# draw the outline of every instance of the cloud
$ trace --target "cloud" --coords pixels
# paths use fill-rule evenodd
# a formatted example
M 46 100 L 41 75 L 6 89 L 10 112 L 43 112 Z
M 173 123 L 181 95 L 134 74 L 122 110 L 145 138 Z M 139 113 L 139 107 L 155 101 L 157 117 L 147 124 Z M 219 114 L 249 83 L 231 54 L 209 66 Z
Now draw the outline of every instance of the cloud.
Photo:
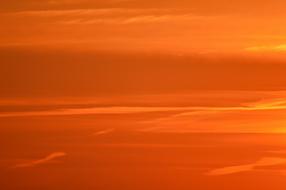
M 11 102 L 11 106 L 3 104 L 10 109 L 0 113 L 0 118 L 18 118 L 53 117 L 96 116 L 95 120 L 103 116 L 112 119 L 116 117 L 124 118 L 125 122 L 127 120 L 137 126 L 133 129 L 138 132 L 159 133 L 186 133 L 197 132 L 252 133 L 285 133 L 286 129 L 285 127 L 286 121 L 285 117 L 286 107 L 285 93 L 273 93 L 267 95 L 250 92 L 240 94 L 242 98 L 238 98 L 238 95 L 226 94 L 221 92 L 216 94 L 204 92 L 196 95 L 177 95 L 167 96 L 163 95 L 159 96 L 127 96 L 123 99 L 119 97 L 109 99 L 107 96 L 106 99 L 86 99 L 86 103 L 83 99 L 71 99 L 63 100 L 59 99 L 27 101 L 19 101 Z M 106 128 L 108 133 L 112 126 Z M 91 136 L 94 131 L 87 135 Z
M 119 106 L 101 107 L 79 108 L 63 108 L 54 110 L 42 111 L 36 111 L 14 112 L 10 112 L 0 113 L 0 117 L 11 117 L 32 116 L 46 116 L 77 115 L 100 114 L 134 114 L 141 113 L 164 112 L 170 112 L 174 111 L 179 112 L 183 112 L 178 114 L 174 114 L 170 117 L 165 118 L 167 119 L 182 116 L 196 115 L 200 114 L 209 113 L 223 112 L 238 111 L 261 111 L 282 110 L 286 110 L 286 100 L 282 99 L 278 100 L 273 100 L 265 102 L 261 102 L 248 104 L 244 106 L 231 106 L 227 107 L 209 106 L 193 106 L 171 107 L 155 107 L 150 106 L 146 107 L 139 107 L 133 106 L 129 107 Z
M 15 165 L 13 168 L 20 168 L 33 167 L 47 163 L 48 163 L 53 160 L 58 158 L 63 157 L 67 155 L 65 152 L 55 152 L 49 155 L 44 158 L 24 163 Z
M 253 52 L 285 52 L 286 50 L 286 44 L 279 44 L 281 45 L 267 46 L 256 46 L 245 48 L 246 51 Z
M 128 148 L 212 148 L 215 146 L 211 145 L 199 145 L 183 144 L 179 144 L 161 143 L 110 143 L 106 144 L 98 144 L 94 146 L 109 148 L 119 147 Z
M 109 129 L 98 131 L 92 134 L 92 136 L 96 136 L 103 135 L 110 133 L 111 133 L 116 129 L 112 128 L 110 129 Z
M 212 176 L 227 175 L 236 173 L 252 171 L 256 169 L 256 167 L 271 166 L 279 165 L 282 164 L 286 163 L 286 159 L 284 158 L 269 157 L 265 157 L 251 164 L 240 165 L 225 167 L 209 171 L 205 174 Z
M 196 16 L 189 14 L 174 15 L 168 14 L 164 14 L 166 15 L 149 15 L 137 16 L 133 16 L 122 18 L 118 17 L 112 18 L 100 18 L 78 19 L 70 20 L 61 22 L 64 24 L 79 24 L 83 25 L 96 24 L 101 24 L 99 23 L 108 24 L 127 24 L 146 23 L 151 23 L 166 22 L 182 20 L 199 20 L 204 18 L 202 17 Z
M 52 22 L 71 25 L 78 24 L 84 25 L 95 24 L 127 24 L 144 23 L 165 22 L 183 20 L 203 20 L 212 18 L 212 17 L 196 15 L 192 14 L 189 10 L 181 9 L 156 9 L 152 8 L 148 9 L 139 9 L 117 8 L 107 8 L 105 9 L 82 9 L 60 10 L 44 10 L 24 11 L 4 13 L 6 16 L 15 17 L 27 18 L 34 19 L 32 18 L 41 19 L 46 19 L 43 21 L 47 22 L 47 18 Z
M 192 109 L 194 109 L 191 107 L 143 107 L 94 107 L 90 108 L 83 108 L 65 109 L 61 109 L 45 111 L 16 112 L 12 113 L 4 113 L 0 114 L 0 117 L 12 117 L 31 116 L 48 116 L 75 115 L 79 115 L 100 114 L 131 114 L 142 113 L 155 112 L 182 111 Z
M 251 103 L 249 103 L 243 106 L 222 107 L 215 107 L 217 106 L 209 107 L 210 106 L 202 107 L 192 107 L 193 109 L 189 107 L 188 108 L 185 112 L 173 114 L 173 115 L 166 117 L 159 118 L 155 120 L 151 121 L 151 123 L 153 122 L 164 121 L 176 118 L 187 116 L 196 116 L 210 114 L 215 114 L 225 112 L 249 111 L 265 111 L 278 110 L 282 110 L 286 109 L 286 100 L 282 99 L 276 99 L 274 100 L 262 101 Z M 191 110 L 191 112 L 188 112 L 188 110 Z
M 188 110 L 176 112 L 172 112 L 156 118 L 151 118 L 140 122 L 141 124 L 146 125 L 146 127 L 138 129 L 138 131 L 145 132 L 166 133 L 164 132 L 173 133 L 207 132 L 230 133 L 285 133 L 285 123 L 286 125 L 285 115 L 286 109 L 285 104 L 285 100 L 281 99 L 254 102 L 245 104 L 239 103 L 242 105 L 234 106 L 212 106 L 193 107 L 193 110 Z

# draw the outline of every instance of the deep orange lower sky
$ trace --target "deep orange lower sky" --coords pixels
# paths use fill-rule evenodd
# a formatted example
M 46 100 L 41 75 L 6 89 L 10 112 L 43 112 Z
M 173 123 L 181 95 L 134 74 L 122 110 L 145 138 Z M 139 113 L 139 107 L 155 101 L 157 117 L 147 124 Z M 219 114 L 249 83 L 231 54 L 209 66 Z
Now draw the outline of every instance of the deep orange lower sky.
M 198 1 L 174 0 L 10 0 L 1 3 L 0 10 L 0 189 L 7 190 L 158 190 L 253 190 L 284 190 L 286 173 L 286 29 L 284 25 L 286 14 L 286 3 L 282 0 L 244 0 L 231 2 L 223 0 L 204 0 Z

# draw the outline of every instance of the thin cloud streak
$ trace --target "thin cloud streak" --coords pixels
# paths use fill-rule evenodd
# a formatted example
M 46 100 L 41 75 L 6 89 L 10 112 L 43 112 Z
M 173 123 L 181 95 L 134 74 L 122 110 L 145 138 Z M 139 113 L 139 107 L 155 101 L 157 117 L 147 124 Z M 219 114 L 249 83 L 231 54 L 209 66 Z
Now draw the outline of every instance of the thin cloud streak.
M 170 116 L 166 117 L 158 118 L 154 120 L 145 122 L 148 123 L 154 123 L 164 121 L 168 121 L 168 120 L 186 116 L 198 116 L 203 115 L 216 114 L 224 112 L 239 111 L 265 111 L 278 110 L 282 110 L 286 109 L 286 101 L 283 99 L 277 99 L 279 100 L 275 100 L 263 102 L 257 102 L 248 104 L 244 106 L 230 107 L 194 107 L 194 109 L 190 112 L 186 111 L 186 112 L 174 114 Z
M 110 129 L 109 129 L 98 131 L 92 134 L 92 136 L 98 136 L 107 134 L 111 133 L 116 129 L 112 128 Z
M 127 24 L 144 23 L 165 22 L 183 20 L 202 20 L 214 18 L 209 16 L 195 15 L 190 12 L 190 10 L 180 9 L 135 9 L 113 8 L 108 8 L 106 9 L 84 9 L 62 10 L 48 10 L 28 11 L 14 12 L 4 13 L 4 16 L 15 17 L 42 18 L 50 18 L 52 22 L 63 24 L 79 24 L 83 25 L 96 24 Z
M 22 168 L 33 167 L 47 163 L 48 163 L 53 160 L 58 158 L 63 157 L 67 155 L 65 152 L 55 152 L 51 154 L 44 158 L 38 160 L 34 160 L 29 162 L 24 163 L 15 165 L 13 168 Z
M 286 44 L 279 44 L 281 45 L 271 46 L 257 46 L 245 48 L 246 51 L 251 52 L 277 52 L 277 53 L 281 52 L 285 52 L 286 50 Z
M 184 112 L 170 116 L 175 117 L 184 115 L 189 115 L 207 112 L 242 111 L 253 111 L 286 110 L 286 100 L 278 100 L 280 101 L 275 101 L 264 103 L 251 104 L 246 106 L 228 107 L 214 107 L 204 106 L 206 107 L 201 106 L 197 107 L 198 106 L 184 107 L 115 107 L 117 106 L 111 107 L 100 107 L 82 108 L 66 109 L 62 109 L 43 111 L 16 112 L 4 113 L 0 113 L 0 117 L 17 117 L 40 116 L 53 116 L 78 115 L 101 114 L 132 114 L 141 113 L 164 112 L 169 112 L 173 111 Z
M 286 159 L 284 158 L 268 157 L 264 157 L 266 158 L 263 158 L 254 163 L 250 164 L 241 165 L 226 167 L 221 168 L 213 170 L 210 171 L 206 173 L 206 175 L 215 176 L 226 175 L 238 173 L 242 172 L 246 172 L 255 170 L 256 167 L 271 166 L 279 165 L 284 164 L 286 163 Z
M 157 14 L 161 13 L 175 12 L 181 10 L 179 9 L 136 9 L 116 8 L 107 8 L 105 9 L 77 9 L 65 10 L 67 9 L 59 10 L 42 10 L 24 11 L 12 12 L 4 13 L 5 15 L 14 16 L 12 15 L 27 16 L 41 16 L 45 17 L 62 16 L 102 16 L 127 15 L 132 14 L 138 15 L 151 14 L 157 13 Z
M 127 24 L 146 23 L 166 22 L 169 21 L 188 20 L 200 20 L 205 18 L 197 16 L 187 14 L 175 15 L 167 14 L 165 15 L 149 15 L 139 16 L 135 16 L 124 18 L 105 18 L 97 19 L 99 18 L 81 19 L 77 19 L 65 21 L 62 22 L 62 24 L 79 24 L 83 25 L 96 24 L 101 24 L 99 23 L 108 24 Z
M 194 108 L 176 107 L 98 107 L 92 108 L 84 108 L 66 109 L 62 109 L 47 111 L 36 111 L 26 112 L 8 113 L 4 113 L 0 114 L 0 117 L 11 117 L 32 116 L 48 116 L 75 115 L 79 115 L 100 114 L 131 114 L 142 113 L 155 112 L 176 111 L 184 111 L 189 109 L 193 109 Z
M 181 144 L 171 144 L 149 143 L 109 143 L 107 144 L 99 144 L 93 145 L 97 147 L 112 148 L 148 148 L 212 148 L 216 146 L 211 145 L 199 145 Z

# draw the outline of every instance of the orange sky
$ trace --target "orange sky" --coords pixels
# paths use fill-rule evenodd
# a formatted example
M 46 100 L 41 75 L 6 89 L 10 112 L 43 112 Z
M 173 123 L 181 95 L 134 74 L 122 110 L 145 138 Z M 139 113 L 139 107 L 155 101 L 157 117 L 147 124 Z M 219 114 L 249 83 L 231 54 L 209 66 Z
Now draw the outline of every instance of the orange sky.
M 283 24 L 285 13 L 285 2 L 281 0 L 270 1 L 264 0 L 240 1 L 230 2 L 223 0 L 211 1 L 207 0 L 197 1 L 174 1 L 118 0 L 81 0 L 57 0 L 53 1 L 47 0 L 38 1 L 34 0 L 28 0 L 18 1 L 14 0 L 2 3 L 1 10 L 1 36 L 0 41 L 2 46 L 17 45 L 23 46 L 28 45 L 74 46 L 83 49 L 93 49 L 154 51 L 183 52 L 207 52 L 211 51 L 220 52 L 234 52 L 256 47 L 272 51 L 280 51 L 284 44 L 286 29 Z
M 243 0 L 239 1 L 213 0 L 190 1 L 184 0 L 36 0 L 10 0 L 1 3 L 0 14 L 0 189 L 7 190 L 52 190 L 89 190 L 93 189 L 106 190 L 188 190 L 242 190 L 258 189 L 265 190 L 284 190 L 286 173 L 286 76 L 286 28 L 283 23 L 286 13 L 286 2 L 282 0 Z

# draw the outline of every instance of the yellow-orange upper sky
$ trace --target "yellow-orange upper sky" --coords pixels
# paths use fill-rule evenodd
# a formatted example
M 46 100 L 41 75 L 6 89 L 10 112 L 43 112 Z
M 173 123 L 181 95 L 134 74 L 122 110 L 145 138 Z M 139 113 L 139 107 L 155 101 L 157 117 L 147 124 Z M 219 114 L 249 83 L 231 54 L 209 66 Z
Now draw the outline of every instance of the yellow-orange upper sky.
M 55 46 L 75 46 L 81 49 L 108 49 L 156 51 L 187 52 L 207 52 L 211 51 L 220 52 L 255 51 L 259 50 L 268 51 L 281 51 L 285 50 L 284 44 L 286 31 L 286 27 L 282 24 L 286 15 L 285 1 L 281 0 L 268 1 L 264 0 L 249 0 L 234 1 L 218 0 L 214 1 L 210 0 L 193 1 L 181 0 L 177 1 L 159 0 L 155 1 L 145 0 L 43 0 L 13 0 L 1 2 L 1 13 L 0 21 L 1 25 L 0 38 L 1 45 L 36 45 L 43 44 Z

